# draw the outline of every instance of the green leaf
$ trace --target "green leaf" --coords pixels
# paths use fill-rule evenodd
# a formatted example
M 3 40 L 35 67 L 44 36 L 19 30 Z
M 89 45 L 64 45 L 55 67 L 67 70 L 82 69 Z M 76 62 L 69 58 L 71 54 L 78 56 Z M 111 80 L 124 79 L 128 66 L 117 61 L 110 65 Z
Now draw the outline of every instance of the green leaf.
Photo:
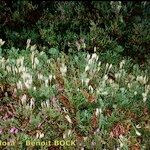
M 59 51 L 57 48 L 50 48 L 48 52 L 49 54 L 54 55 L 58 55 Z

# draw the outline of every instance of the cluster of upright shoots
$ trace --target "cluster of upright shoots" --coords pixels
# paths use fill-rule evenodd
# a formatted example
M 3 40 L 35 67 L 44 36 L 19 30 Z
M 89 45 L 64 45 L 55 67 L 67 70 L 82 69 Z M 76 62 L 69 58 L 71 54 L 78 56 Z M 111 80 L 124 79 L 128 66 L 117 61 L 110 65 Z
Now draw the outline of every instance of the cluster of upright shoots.
M 90 94 L 95 94 L 96 96 L 101 95 L 105 96 L 110 95 L 114 96 L 117 91 L 119 90 L 124 91 L 128 88 L 128 90 L 134 88 L 136 83 L 139 83 L 136 85 L 139 85 L 144 86 L 145 90 L 141 93 L 143 100 L 144 104 L 147 100 L 148 94 L 150 90 L 150 86 L 148 83 L 148 77 L 146 76 L 141 75 L 135 76 L 131 74 L 128 74 L 124 68 L 125 62 L 126 64 L 125 60 L 122 60 L 119 65 L 117 69 L 112 64 L 102 64 L 100 60 L 99 62 L 99 57 L 96 52 L 96 48 L 94 48 L 94 53 L 90 55 L 91 54 L 87 54 L 87 56 L 85 60 L 86 62 L 83 72 L 82 70 L 80 76 L 80 81 L 83 88 L 86 87 L 88 88 Z M 31 46 L 30 44 L 31 40 L 27 40 L 27 49 L 31 49 L 30 58 L 30 62 L 28 62 L 32 65 L 30 67 L 26 65 L 25 61 L 26 61 L 24 56 L 20 56 L 20 57 L 16 59 L 14 63 L 10 63 L 13 61 L 0 56 L 0 69 L 5 71 L 6 73 L 16 77 L 18 79 L 15 84 L 14 92 L 20 91 L 21 89 L 22 93 L 23 93 L 20 97 L 20 101 L 21 105 L 25 106 L 26 109 L 28 109 L 32 110 L 35 106 L 36 100 L 34 97 L 30 97 L 30 100 L 28 97 L 23 91 L 27 90 L 32 88 L 32 89 L 36 91 L 37 87 L 33 84 L 33 81 L 40 81 L 41 84 L 46 87 L 51 86 L 51 85 L 52 80 L 57 80 L 55 74 L 50 73 L 47 76 L 42 73 L 42 70 L 36 72 L 40 63 L 40 61 L 38 58 L 38 54 L 39 56 L 44 54 L 44 52 L 38 52 L 35 45 Z M 67 79 L 67 73 L 68 69 L 66 64 L 65 63 L 61 63 L 59 70 L 61 74 L 62 77 Z M 50 100 L 44 100 L 46 101 L 40 103 L 43 109 L 46 107 L 50 107 Z M 98 116 L 102 113 L 103 113 L 101 108 L 97 108 L 95 111 L 95 115 Z M 44 137 L 44 133 L 38 132 L 37 131 L 36 137 L 38 138 L 42 138 Z M 93 80 L 97 80 L 98 82 L 95 88 L 89 83 Z M 72 133 L 71 129 L 69 129 L 68 132 L 63 135 L 64 139 Z M 47 65 L 44 66 L 48 66 L 51 67 L 53 62 L 49 59 L 47 61 Z M 114 70 L 116 69 L 117 71 L 118 72 L 113 72 L 113 78 L 110 78 L 109 72 Z M 65 117 L 69 123 L 72 123 L 71 117 L 67 115 Z M 125 82 L 125 87 L 121 87 L 120 84 L 121 82 Z M 5 42 L 1 40 L 0 41 L 0 46 L 2 46 Z M 136 95 L 139 93 L 135 90 L 132 95 Z M 121 135 L 120 139 L 122 145 L 122 143 L 123 137 Z M 111 91 L 107 89 L 108 86 L 111 87 Z M 83 90 L 78 88 L 77 91 L 81 90 Z M 12 128 L 11 131 L 15 131 Z M 136 129 L 136 133 L 139 134 L 137 131 Z M 112 68 L 114 67 L 115 69 Z

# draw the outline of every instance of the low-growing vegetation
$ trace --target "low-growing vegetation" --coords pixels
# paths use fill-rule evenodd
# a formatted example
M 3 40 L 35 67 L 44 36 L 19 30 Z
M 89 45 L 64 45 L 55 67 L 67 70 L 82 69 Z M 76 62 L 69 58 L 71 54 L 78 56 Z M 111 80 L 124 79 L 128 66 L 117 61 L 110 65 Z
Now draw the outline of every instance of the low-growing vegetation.
M 0 5 L 0 149 L 15 150 L 13 149 L 25 150 L 97 150 L 149 150 L 150 146 L 150 58 L 149 43 L 150 39 L 149 30 L 149 2 L 144 1 L 140 2 L 110 1 L 112 2 L 92 1 L 63 1 L 14 0 L 10 1 L 5 0 L 1 0 Z
M 73 55 L 67 55 L 64 53 L 54 54 L 52 58 L 48 58 L 44 51 L 38 52 L 34 44 L 32 47 L 29 42 L 25 50 L 23 50 L 19 53 L 17 49 L 10 50 L 7 58 L 1 56 L 0 63 L 0 120 L 0 138 L 6 141 L 15 141 L 15 147 L 23 150 L 26 146 L 26 140 L 36 141 L 57 140 L 76 140 L 76 145 L 72 147 L 64 146 L 63 149 L 115 149 L 119 148 L 124 149 L 148 149 L 149 145 L 149 132 L 150 128 L 149 123 L 150 96 L 149 94 L 150 86 L 147 71 L 141 71 L 138 65 L 132 65 L 129 60 L 123 60 L 116 65 L 101 63 L 95 47 L 95 53 L 91 54 L 83 52 L 78 52 Z

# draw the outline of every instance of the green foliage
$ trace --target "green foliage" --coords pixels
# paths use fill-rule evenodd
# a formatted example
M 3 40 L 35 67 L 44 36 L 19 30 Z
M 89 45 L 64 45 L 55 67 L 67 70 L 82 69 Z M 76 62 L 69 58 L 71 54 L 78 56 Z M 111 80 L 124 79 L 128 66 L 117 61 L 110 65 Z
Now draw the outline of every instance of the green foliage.
M 91 55 L 84 52 L 78 52 L 74 54 L 57 53 L 57 58 L 54 51 L 49 59 L 44 51 L 39 52 L 30 45 L 28 49 L 20 51 L 14 48 L 11 49 L 7 55 L 7 58 L 1 56 L 0 71 L 0 88 L 1 92 L 0 99 L 0 115 L 1 119 L 0 126 L 0 132 L 1 130 L 0 138 L 5 140 L 10 138 L 16 141 L 16 147 L 21 149 L 25 146 L 27 140 L 33 141 L 60 140 L 65 139 L 76 140 L 77 144 L 72 149 L 78 149 L 82 147 L 91 148 L 92 143 L 95 149 L 101 147 L 110 148 L 119 144 L 127 148 L 133 147 L 137 143 L 136 139 L 139 137 L 143 138 L 143 142 L 139 143 L 141 147 L 147 148 L 148 146 L 146 141 L 148 140 L 147 132 L 149 128 L 146 123 L 149 119 L 148 110 L 150 107 L 150 96 L 149 92 L 150 88 L 148 74 L 147 70 L 144 71 L 140 70 L 139 65 L 133 65 L 130 60 L 123 60 L 116 65 L 105 63 L 101 63 L 97 54 L 95 53 Z M 10 133 L 10 129 L 15 127 L 17 133 Z M 122 51 L 121 46 L 115 51 Z M 82 142 L 79 138 L 78 135 L 84 139 Z M 11 109 L 10 105 L 15 109 Z M 9 111 L 8 115 L 5 114 Z M 130 142 L 132 139 L 133 143 Z
M 146 62 L 149 55 L 149 13 L 149 2 L 104 2 L 100 1 L 84 2 L 56 2 L 34 1 L 30 0 L 24 1 L 16 0 L 18 1 L 8 2 L 4 0 L 0 3 L 1 13 L 0 17 L 1 21 L 0 30 L 1 38 L 6 41 L 5 47 L 9 48 L 12 46 L 22 48 L 27 40 L 27 39 L 31 39 L 33 43 L 38 45 L 40 50 L 42 45 L 46 46 L 45 52 L 46 50 L 49 54 L 49 49 L 56 48 L 60 51 L 69 52 L 76 52 L 78 48 L 78 50 L 85 50 L 90 52 L 94 52 L 94 47 L 96 47 L 101 56 L 104 61 L 109 61 L 113 63 L 115 57 L 118 57 L 115 59 L 120 59 L 124 56 L 127 57 L 131 57 L 134 61 L 142 64 Z M 82 48 L 82 44 L 85 44 L 85 48 Z
M 27 140 L 38 142 L 49 140 L 76 140 L 76 145 L 71 147 L 63 146 L 63 150 L 84 149 L 137 149 L 149 149 L 149 136 L 148 132 L 150 128 L 148 124 L 150 117 L 149 113 L 150 107 L 150 83 L 149 76 L 150 72 L 149 45 L 149 2 L 129 2 L 113 1 L 109 2 L 95 1 L 87 1 L 83 2 L 77 1 L 54 1 L 22 0 L 10 1 L 2 0 L 0 4 L 0 104 L 0 141 L 15 141 L 15 146 L 11 149 L 26 149 L 30 148 L 26 144 Z M 50 145 L 43 147 L 35 146 L 32 149 L 51 149 Z

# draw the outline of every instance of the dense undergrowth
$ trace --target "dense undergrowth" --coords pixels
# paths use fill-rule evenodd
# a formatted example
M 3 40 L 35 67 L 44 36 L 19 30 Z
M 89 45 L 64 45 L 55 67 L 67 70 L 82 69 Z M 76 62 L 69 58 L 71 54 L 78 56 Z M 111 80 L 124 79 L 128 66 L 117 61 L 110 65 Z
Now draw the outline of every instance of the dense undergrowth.
M 1 37 L 6 43 L 3 47 L 10 49 L 12 46 L 16 48 L 24 49 L 26 44 L 26 39 L 31 39 L 33 43 L 37 45 L 40 50 L 45 45 L 45 52 L 49 55 L 49 49 L 54 48 L 58 50 L 63 52 L 68 53 L 68 51 L 84 50 L 89 52 L 93 52 L 95 46 L 97 47 L 97 51 L 100 52 L 101 58 L 103 61 L 111 63 L 116 63 L 116 60 L 120 60 L 124 57 L 130 57 L 134 63 L 139 63 L 143 65 L 147 65 L 148 58 L 150 53 L 149 49 L 150 45 L 149 43 L 150 39 L 149 31 L 150 19 L 149 21 L 150 9 L 150 3 L 147 1 L 138 2 L 132 1 L 118 1 L 114 2 L 92 1 L 91 2 L 87 1 L 83 2 L 77 1 L 66 1 L 62 2 L 58 1 L 50 1 L 28 0 L 2 0 L 0 4 L 0 33 Z
M 150 88 L 148 73 L 148 70 L 141 71 L 138 65 L 134 65 L 128 60 L 123 60 L 115 65 L 106 63 L 102 63 L 96 51 L 92 55 L 84 52 L 78 52 L 73 55 L 67 55 L 64 53 L 55 53 L 49 59 L 44 51 L 38 52 L 34 44 L 32 47 L 28 42 L 26 50 L 18 51 L 20 50 L 14 49 L 10 50 L 6 58 L 1 56 L 0 61 L 0 138 L 4 141 L 15 141 L 15 147 L 21 149 L 28 148 L 30 147 L 25 145 L 27 140 L 33 141 L 60 140 L 76 140 L 76 145 L 70 147 L 64 146 L 57 149 L 94 149 L 115 149 L 119 148 L 124 149 L 148 149 L 149 145 L 150 128 L 149 124 L 150 96 L 149 92 Z M 45 146 L 40 149 L 46 149 L 51 146 Z M 30 149 L 35 149 L 35 146 Z
M 50 150 L 54 149 L 59 150 L 101 150 L 105 149 L 110 150 L 148 150 L 150 146 L 150 83 L 149 77 L 150 73 L 149 44 L 150 39 L 149 30 L 149 2 L 128 2 L 122 1 L 110 2 L 94 1 L 90 2 L 70 1 L 55 1 L 21 0 L 13 1 L 2 0 L 0 3 L 0 102 L 0 149 L 15 150 L 13 149 L 29 150 L 33 149 Z M 56 145 L 54 141 L 75 141 L 72 146 L 65 145 Z M 44 146 L 38 146 L 39 142 L 45 142 L 49 141 L 53 142 Z M 32 145 L 28 146 L 27 141 L 31 141 Z M 14 145 L 8 145 L 14 143 Z

